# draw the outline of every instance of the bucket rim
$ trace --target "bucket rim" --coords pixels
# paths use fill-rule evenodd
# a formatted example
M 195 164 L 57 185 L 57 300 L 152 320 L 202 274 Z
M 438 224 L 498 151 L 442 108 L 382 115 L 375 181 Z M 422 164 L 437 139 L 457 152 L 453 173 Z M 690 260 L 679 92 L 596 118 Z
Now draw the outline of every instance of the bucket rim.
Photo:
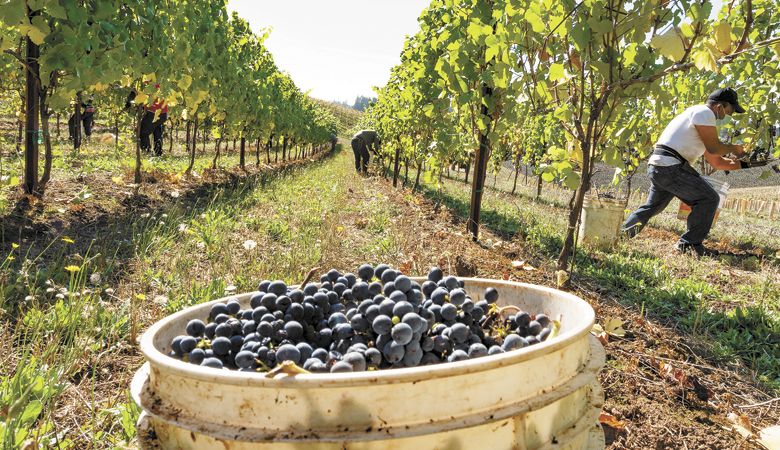
M 595 312 L 588 302 L 573 294 L 549 287 L 512 281 L 477 278 L 460 278 L 465 283 L 488 284 L 495 287 L 518 287 L 557 297 L 555 301 L 566 301 L 571 305 L 569 316 L 561 319 L 575 321 L 572 329 L 562 332 L 552 339 L 534 345 L 504 353 L 451 363 L 447 362 L 425 366 L 346 373 L 301 374 L 292 376 L 280 375 L 268 379 L 264 373 L 251 373 L 197 366 L 169 356 L 158 349 L 154 343 L 156 336 L 171 323 L 187 317 L 200 310 L 207 311 L 214 303 L 225 302 L 228 298 L 238 297 L 242 302 L 254 292 L 228 296 L 192 306 L 159 320 L 143 333 L 140 340 L 141 351 L 154 370 L 161 370 L 193 379 L 230 385 L 295 388 L 300 387 L 341 388 L 345 387 L 420 381 L 436 377 L 442 378 L 486 371 L 499 367 L 515 364 L 542 356 L 568 346 L 589 335 L 595 320 Z M 418 282 L 428 279 L 424 277 L 409 277 Z

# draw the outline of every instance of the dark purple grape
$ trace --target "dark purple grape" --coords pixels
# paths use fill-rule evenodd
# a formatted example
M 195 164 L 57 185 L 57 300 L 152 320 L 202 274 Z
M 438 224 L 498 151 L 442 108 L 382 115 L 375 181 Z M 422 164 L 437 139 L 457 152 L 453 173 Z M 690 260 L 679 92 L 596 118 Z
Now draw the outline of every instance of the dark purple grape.
M 548 338 L 551 333 L 551 328 L 544 328 L 539 334 L 537 337 L 540 342 L 544 341 Z
M 456 344 L 461 344 L 467 342 L 470 332 L 467 326 L 461 323 L 456 323 L 451 326 L 449 336 Z
M 211 343 L 211 347 L 215 355 L 220 356 L 224 356 L 228 354 L 231 348 L 231 341 L 226 337 L 220 337 L 215 338 Z
M 293 320 L 284 324 L 284 329 L 286 332 L 289 339 L 296 341 L 300 340 L 303 336 L 304 332 L 303 326 L 298 322 Z
M 215 336 L 218 337 L 223 337 L 227 338 L 233 335 L 233 330 L 232 326 L 227 323 L 222 323 L 218 325 L 217 326 L 215 330 Z
M 289 344 L 284 344 L 279 347 L 276 351 L 276 357 L 277 361 L 281 362 L 286 361 L 290 361 L 297 365 L 300 362 L 301 354 L 300 350 L 296 346 Z
M 402 361 L 404 355 L 405 349 L 404 345 L 391 340 L 390 342 L 385 345 L 382 353 L 387 361 L 391 364 L 395 364 Z
M 206 325 L 205 328 L 204 332 L 204 336 L 209 339 L 213 339 L 215 336 L 215 332 L 218 325 L 213 322 Z
M 341 361 L 349 363 L 352 367 L 352 371 L 364 371 L 367 369 L 367 365 L 365 357 L 361 354 L 357 352 L 347 352 Z
M 311 357 L 316 358 L 323 362 L 323 363 L 327 361 L 328 355 L 328 351 L 323 348 L 319 347 L 315 349 L 314 349 L 312 353 Z
M 387 270 L 391 268 L 386 264 L 378 264 L 374 269 L 374 273 L 377 278 L 381 278 L 382 274 Z
M 232 297 L 227 300 L 226 305 L 229 314 L 232 315 L 237 315 L 241 308 L 239 301 L 236 297 Z
M 484 299 L 489 303 L 487 304 L 492 304 L 497 302 L 499 294 L 497 290 L 493 287 L 487 287 L 484 293 Z
M 180 345 L 182 340 L 183 339 L 188 336 L 181 335 L 173 338 L 171 343 L 171 347 L 173 352 L 176 356 L 180 357 L 182 356 L 184 352 L 182 350 Z
M 511 333 L 507 335 L 504 339 L 502 346 L 503 351 L 509 351 L 522 348 L 528 345 L 528 342 L 523 338 L 516 334 Z
M 463 350 L 459 349 L 458 350 L 454 350 L 447 358 L 448 362 L 455 362 L 459 361 L 468 360 L 469 358 L 468 354 Z
M 430 297 L 434 304 L 441 306 L 446 302 L 449 297 L 449 293 L 446 289 L 439 287 L 434 290 Z
M 372 367 L 377 367 L 381 364 L 382 360 L 382 354 L 377 348 L 368 348 L 365 352 L 365 357 L 368 365 Z
M 214 318 L 214 322 L 218 324 L 222 324 L 225 323 L 231 319 L 231 317 L 227 314 L 219 314 Z
M 460 287 L 460 284 L 458 280 L 455 276 L 450 275 L 450 276 L 445 277 L 443 281 L 446 287 L 449 291 L 451 291 Z
M 404 292 L 404 293 L 412 289 L 412 280 L 408 277 L 404 275 L 398 275 L 393 282 L 397 290 Z
M 281 280 L 278 280 L 271 282 L 268 288 L 268 292 L 280 296 L 285 294 L 287 290 L 287 285 Z
M 189 362 L 193 364 L 199 365 L 202 363 L 206 356 L 206 354 L 204 350 L 197 348 L 195 348 L 190 352 L 188 356 L 189 358 Z
M 309 296 L 314 296 L 318 291 L 318 287 L 314 284 L 307 284 L 303 289 L 304 295 Z
M 470 359 L 486 356 L 488 355 L 488 350 L 486 346 L 481 343 L 474 343 L 469 347 L 468 354 Z
M 389 299 L 386 299 L 382 301 L 382 302 L 379 306 L 379 314 L 384 315 L 392 317 L 393 315 L 393 311 L 395 307 L 395 303 L 394 301 Z
M 215 357 L 207 357 L 202 361 L 201 366 L 209 367 L 218 369 L 222 369 L 223 368 L 223 364 L 221 360 Z
M 188 322 L 186 326 L 186 333 L 190 336 L 195 337 L 199 337 L 203 335 L 205 331 L 206 326 L 204 322 L 198 319 L 193 319 Z
M 380 282 L 374 281 L 369 284 L 369 293 L 372 298 L 378 295 L 382 294 L 383 288 L 382 284 Z
M 386 335 L 390 333 L 393 326 L 392 320 L 389 316 L 385 315 L 378 315 L 372 323 L 372 328 L 375 333 L 379 335 Z
M 461 306 L 466 300 L 466 293 L 462 288 L 457 288 L 449 292 L 449 296 L 450 302 L 456 306 Z
M 392 327 L 391 332 L 391 336 L 395 342 L 401 345 L 406 345 L 412 340 L 413 332 L 412 328 L 408 324 L 404 323 L 398 323 Z
M 268 292 L 268 289 L 271 283 L 271 281 L 269 280 L 262 280 L 258 285 L 258 291 L 263 292 Z
M 237 353 L 235 357 L 235 363 L 238 368 L 243 369 L 250 369 L 255 367 L 255 354 L 250 351 L 243 350 Z
M 332 366 L 330 370 L 331 373 L 348 373 L 353 372 L 353 366 L 349 363 L 345 361 L 339 361 Z
M 332 282 L 334 282 L 342 275 L 335 269 L 330 269 L 326 275 L 327 279 Z
M 392 293 L 396 291 L 395 284 L 391 281 L 386 283 L 385 283 L 381 292 L 384 296 L 389 297 Z
M 535 336 L 541 333 L 543 327 L 540 323 L 534 320 L 529 323 L 528 328 L 528 333 Z
M 179 345 L 181 353 L 188 353 L 195 349 L 198 343 L 197 339 L 191 336 L 185 336 L 180 340 Z
M 450 303 L 445 303 L 441 308 L 441 316 L 444 321 L 454 321 L 457 316 L 458 311 L 456 306 Z
M 396 302 L 393 308 L 392 312 L 393 316 L 400 317 L 398 318 L 403 318 L 406 314 L 414 312 L 415 310 L 414 306 L 410 303 L 404 300 Z
M 381 278 L 380 278 L 383 284 L 385 284 L 389 282 L 394 281 L 398 274 L 395 270 L 391 269 L 387 269 L 382 273 Z
M 217 303 L 211 306 L 209 318 L 213 320 L 218 316 L 222 314 L 228 315 L 228 310 L 227 306 L 223 303 Z
M 436 283 L 443 279 L 443 273 L 441 269 L 437 267 L 431 267 L 429 271 L 427 276 L 428 280 L 434 283 Z
M 437 335 L 433 337 L 434 343 L 433 350 L 439 353 L 447 353 L 452 348 L 452 344 L 450 340 L 447 336 L 441 335 Z
M 362 279 L 368 282 L 373 278 L 375 273 L 374 269 L 371 265 L 367 264 L 363 264 L 358 268 L 357 275 Z

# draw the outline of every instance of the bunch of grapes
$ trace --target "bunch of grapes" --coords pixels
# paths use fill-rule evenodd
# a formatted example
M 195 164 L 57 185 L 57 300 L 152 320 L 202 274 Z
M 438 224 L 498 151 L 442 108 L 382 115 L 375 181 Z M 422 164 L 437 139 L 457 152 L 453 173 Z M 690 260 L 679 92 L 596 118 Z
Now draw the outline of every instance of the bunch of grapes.
M 494 288 L 487 288 L 481 300 L 475 301 L 466 294 L 463 282 L 454 276 L 445 276 L 440 268 L 431 268 L 425 282 L 421 285 L 385 264 L 375 266 L 363 264 L 356 273 L 341 274 L 334 268 L 321 277 L 319 285 L 307 284 L 301 288 L 290 289 L 283 281 L 262 281 L 249 300 L 250 309 L 242 309 L 237 297 L 212 306 L 207 323 L 198 319 L 189 321 L 184 334 L 173 338 L 171 356 L 202 366 L 252 372 L 271 370 L 287 360 L 309 372 L 347 372 L 406 367 L 459 361 L 507 352 L 545 341 L 554 330 L 553 322 L 544 314 L 532 315 L 512 306 L 516 314 L 505 316 L 496 303 L 500 293 Z

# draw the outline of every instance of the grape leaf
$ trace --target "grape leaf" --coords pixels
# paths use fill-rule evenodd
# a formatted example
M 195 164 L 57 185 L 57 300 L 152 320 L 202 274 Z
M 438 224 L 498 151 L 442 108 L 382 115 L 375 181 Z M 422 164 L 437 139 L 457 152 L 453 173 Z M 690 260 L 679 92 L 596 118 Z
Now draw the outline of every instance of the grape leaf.
M 664 33 L 653 37 L 650 42 L 650 45 L 654 48 L 658 49 L 663 56 L 673 61 L 678 61 L 682 59 L 685 54 L 685 45 L 676 27 L 668 30 Z

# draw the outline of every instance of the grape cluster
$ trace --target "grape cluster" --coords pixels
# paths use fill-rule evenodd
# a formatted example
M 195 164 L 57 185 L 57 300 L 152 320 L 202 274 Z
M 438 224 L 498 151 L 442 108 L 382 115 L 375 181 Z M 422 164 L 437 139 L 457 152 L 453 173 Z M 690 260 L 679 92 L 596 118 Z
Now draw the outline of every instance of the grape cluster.
M 545 341 L 553 331 L 553 322 L 544 314 L 533 315 L 519 310 L 505 318 L 496 304 L 500 293 L 494 288 L 487 288 L 481 300 L 475 301 L 466 294 L 463 282 L 454 276 L 445 276 L 440 268 L 431 268 L 425 282 L 421 285 L 385 264 L 375 266 L 363 264 L 356 273 L 341 274 L 334 268 L 321 277 L 319 286 L 312 283 L 292 290 L 282 281 L 262 281 L 250 299 L 250 309 L 242 309 L 237 297 L 212 305 L 207 322 L 197 319 L 189 321 L 184 334 L 173 338 L 170 355 L 202 366 L 250 371 L 268 371 L 287 360 L 311 372 L 347 372 L 415 366 L 459 361 L 507 352 Z

